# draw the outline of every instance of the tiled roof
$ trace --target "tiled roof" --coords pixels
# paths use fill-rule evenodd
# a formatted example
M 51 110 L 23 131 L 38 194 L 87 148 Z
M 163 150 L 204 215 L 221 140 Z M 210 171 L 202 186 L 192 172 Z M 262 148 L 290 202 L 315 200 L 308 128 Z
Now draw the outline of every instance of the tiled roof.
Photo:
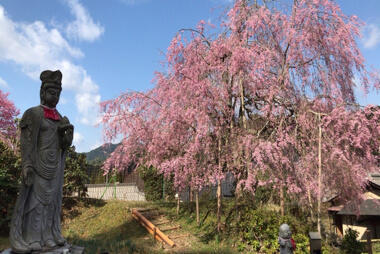
M 359 206 L 359 214 L 361 215 L 380 216 L 380 200 L 376 199 L 369 199 L 362 201 Z M 342 215 L 357 215 L 355 208 L 353 203 L 349 203 L 343 207 L 337 214 Z
M 341 210 L 344 206 L 342 205 L 337 206 L 329 207 L 328 209 L 329 213 L 330 211 L 333 212 L 337 212 Z
M 380 187 L 380 173 L 372 173 L 369 178 L 369 181 L 375 184 Z

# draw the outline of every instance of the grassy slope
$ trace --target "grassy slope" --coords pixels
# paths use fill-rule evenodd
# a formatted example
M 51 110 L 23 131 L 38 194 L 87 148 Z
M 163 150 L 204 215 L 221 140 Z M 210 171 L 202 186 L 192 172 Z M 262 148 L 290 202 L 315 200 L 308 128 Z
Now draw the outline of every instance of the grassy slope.
M 183 239 L 179 247 L 172 249 L 163 249 L 161 245 L 153 240 L 152 236 L 138 223 L 133 219 L 130 213 L 130 208 L 135 207 L 152 207 L 160 205 L 147 202 L 136 202 L 114 201 L 105 202 L 98 200 L 91 200 L 89 199 L 84 202 L 75 202 L 65 208 L 64 213 L 63 232 L 64 236 L 69 242 L 86 248 L 87 253 L 100 253 L 104 251 L 111 253 L 130 253 L 133 249 L 135 253 L 185 253 L 189 254 L 196 253 L 202 254 L 211 253 L 234 253 L 234 252 L 214 244 L 206 244 L 198 241 L 196 237 L 190 238 L 191 242 L 184 243 Z M 191 228 L 185 226 L 182 233 L 192 233 Z
M 69 207 L 64 210 L 63 235 L 69 242 L 86 248 L 87 253 L 100 253 L 107 250 L 110 253 L 127 253 L 132 249 L 138 249 L 140 253 L 156 253 L 155 248 L 155 244 L 152 238 L 148 237 L 146 230 L 138 225 L 138 223 L 134 221 L 129 212 L 129 208 L 135 206 L 141 207 L 147 204 L 130 203 L 119 201 L 106 202 L 87 199 L 86 202 L 75 202 L 72 207 Z

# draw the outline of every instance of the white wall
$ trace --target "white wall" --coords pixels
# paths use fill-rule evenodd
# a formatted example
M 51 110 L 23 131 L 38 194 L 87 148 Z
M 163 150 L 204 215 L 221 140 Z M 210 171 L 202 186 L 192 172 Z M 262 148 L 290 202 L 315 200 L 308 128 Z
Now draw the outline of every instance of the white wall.
M 106 200 L 113 199 L 129 201 L 146 201 L 144 193 L 139 191 L 136 185 L 131 185 L 133 184 L 128 185 L 124 184 L 116 184 L 116 188 L 114 184 L 110 184 L 108 187 L 105 185 L 86 185 L 88 190 L 87 193 L 90 198 L 95 198 L 100 199 L 102 196 L 102 199 Z

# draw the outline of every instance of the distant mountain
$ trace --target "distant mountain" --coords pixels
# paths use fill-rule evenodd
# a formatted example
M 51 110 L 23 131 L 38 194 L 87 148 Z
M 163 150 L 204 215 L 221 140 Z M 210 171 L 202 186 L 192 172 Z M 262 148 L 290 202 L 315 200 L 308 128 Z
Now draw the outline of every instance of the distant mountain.
M 86 155 L 87 161 L 89 164 L 93 163 L 97 161 L 101 162 L 105 161 L 108 157 L 116 148 L 119 144 L 106 144 L 104 145 L 99 147 L 95 149 L 90 151 L 91 152 L 83 153 Z

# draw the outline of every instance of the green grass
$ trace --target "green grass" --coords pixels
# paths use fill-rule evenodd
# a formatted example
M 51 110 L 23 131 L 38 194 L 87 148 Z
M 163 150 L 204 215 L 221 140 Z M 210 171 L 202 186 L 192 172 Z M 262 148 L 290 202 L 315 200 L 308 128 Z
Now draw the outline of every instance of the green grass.
M 237 253 L 228 248 L 215 242 L 203 243 L 196 237 L 178 239 L 174 239 L 178 246 L 172 249 L 163 249 L 160 243 L 154 241 L 152 236 L 137 222 L 131 216 L 130 208 L 137 207 L 157 207 L 167 214 L 167 217 L 173 219 L 182 226 L 181 233 L 191 233 L 193 235 L 199 233 L 201 229 L 194 231 L 197 227 L 190 223 L 188 218 L 175 216 L 175 205 L 171 203 L 133 202 L 117 201 L 109 201 L 105 202 L 100 200 L 86 199 L 79 201 L 72 198 L 65 207 L 64 212 L 64 219 L 62 228 L 64 237 L 71 243 L 76 245 L 85 247 L 87 253 L 99 253 L 106 251 L 109 253 L 150 253 L 154 254 L 165 253 L 203 254 L 210 253 L 230 254 Z
M 196 221 L 195 202 L 189 203 L 181 203 L 179 215 L 176 214 L 176 204 L 168 202 L 153 203 L 152 206 L 158 208 L 163 213 L 180 225 L 183 230 L 187 232 L 192 232 L 193 235 L 197 237 L 198 241 L 193 243 L 192 247 L 200 246 L 205 249 L 205 253 L 239 253 L 234 248 L 235 240 L 233 237 L 222 235 L 219 236 L 216 229 L 217 222 L 216 213 L 216 200 L 204 200 L 200 202 L 200 223 L 199 227 Z M 222 216 L 221 221 L 224 222 L 228 211 L 232 208 L 233 202 L 230 200 L 226 199 L 222 202 L 224 214 Z
M 237 253 L 221 243 L 221 245 L 214 241 L 203 242 L 199 239 L 203 236 L 201 233 L 204 228 L 198 228 L 194 222 L 194 216 L 186 217 L 187 215 L 182 211 L 180 217 L 175 214 L 175 203 L 160 203 L 144 202 L 106 201 L 91 199 L 82 199 L 70 198 L 64 200 L 62 231 L 65 238 L 72 244 L 85 247 L 86 253 L 91 254 L 97 254 L 102 252 L 127 254 L 130 253 L 147 253 L 151 254 L 172 253 L 195 254 L 210 254 L 214 253 L 227 254 Z M 145 228 L 132 218 L 130 209 L 134 207 L 156 207 L 169 216 L 166 217 L 173 220 L 182 227 L 179 233 L 191 233 L 192 237 L 188 238 L 174 239 L 178 246 L 172 249 L 167 246 L 163 249 L 161 244 L 155 241 Z M 10 247 L 8 238 L 5 236 L 0 239 L 0 250 L 5 249 Z M 211 212 L 209 218 L 205 224 L 206 226 L 214 220 L 213 212 Z
M 380 253 L 380 242 L 375 242 L 377 243 L 374 243 L 372 249 L 373 247 L 373 253 Z
M 0 236 L 0 251 L 4 250 L 5 249 L 9 248 L 10 244 L 9 245 L 9 240 L 7 236 Z
M 144 207 L 148 205 L 147 203 L 112 201 L 106 202 L 98 200 L 85 199 L 67 207 L 64 215 L 65 217 L 62 228 L 64 237 L 71 243 L 77 245 L 85 247 L 87 253 L 99 253 L 106 251 L 109 253 L 159 253 L 161 252 L 156 244 L 145 229 L 138 224 L 132 217 L 129 209 L 132 207 Z

